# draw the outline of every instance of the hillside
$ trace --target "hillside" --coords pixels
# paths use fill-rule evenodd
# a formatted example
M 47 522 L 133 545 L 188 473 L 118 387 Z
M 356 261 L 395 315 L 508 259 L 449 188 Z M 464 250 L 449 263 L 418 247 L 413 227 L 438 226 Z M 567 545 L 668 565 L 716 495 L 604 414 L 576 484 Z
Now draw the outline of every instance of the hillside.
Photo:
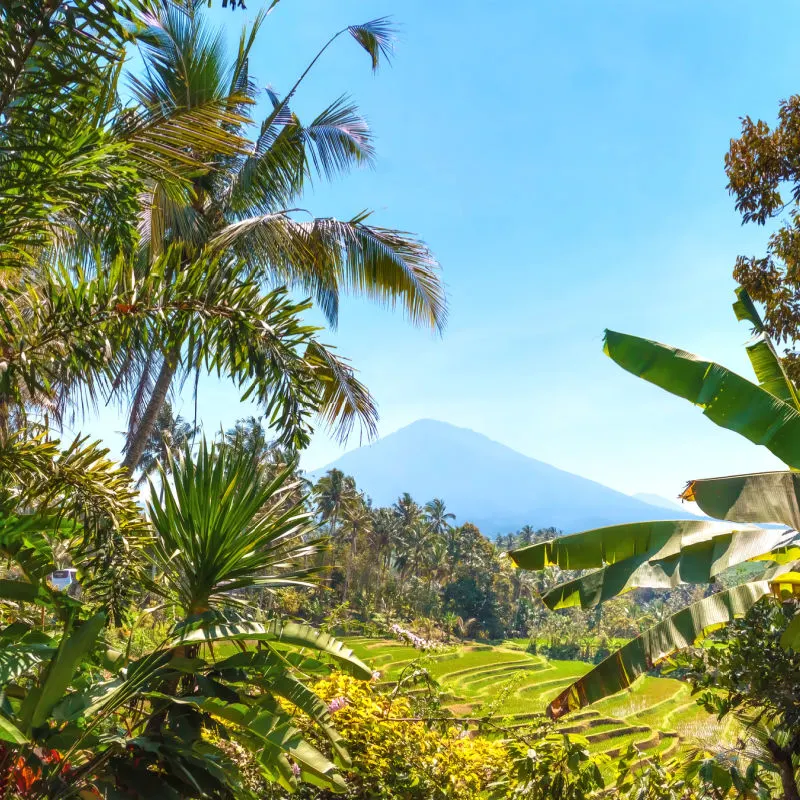
M 487 535 L 514 531 L 527 524 L 537 527 L 555 526 L 566 532 L 631 521 L 673 518 L 694 518 L 693 514 L 677 508 L 669 511 L 524 455 L 479 433 L 434 420 L 420 420 L 376 442 L 346 454 L 334 462 L 311 473 L 314 479 L 335 467 L 354 477 L 360 489 L 366 492 L 376 505 L 390 505 L 406 490 L 420 503 L 440 496 L 460 522 L 473 522 Z

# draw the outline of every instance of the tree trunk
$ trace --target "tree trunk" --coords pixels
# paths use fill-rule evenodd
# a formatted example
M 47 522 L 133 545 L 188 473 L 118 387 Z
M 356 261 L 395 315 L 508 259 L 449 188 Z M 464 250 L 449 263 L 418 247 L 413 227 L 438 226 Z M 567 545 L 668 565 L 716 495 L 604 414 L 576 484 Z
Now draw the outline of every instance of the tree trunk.
M 770 739 L 766 744 L 780 773 L 784 800 L 800 800 L 800 792 L 797 784 L 791 749 L 780 747 L 775 741 Z
M 132 475 L 140 461 L 149 437 L 154 427 L 159 414 L 166 400 L 171 383 L 177 370 L 177 366 L 180 353 L 178 349 L 173 349 L 165 358 L 146 408 L 136 431 L 129 435 L 125 456 L 122 462 L 122 466 L 127 468 Z

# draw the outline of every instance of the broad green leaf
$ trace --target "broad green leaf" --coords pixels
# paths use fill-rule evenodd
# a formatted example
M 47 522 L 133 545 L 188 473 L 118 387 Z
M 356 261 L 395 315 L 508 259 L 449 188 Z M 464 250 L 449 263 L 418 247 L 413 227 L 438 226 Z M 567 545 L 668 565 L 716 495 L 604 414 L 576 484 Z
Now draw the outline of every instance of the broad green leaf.
M 171 647 L 192 643 L 205 643 L 224 640 L 255 641 L 273 641 L 301 647 L 307 647 L 324 653 L 335 660 L 344 668 L 356 676 L 366 680 L 371 678 L 372 673 L 368 666 L 359 659 L 340 641 L 305 624 L 272 622 L 267 625 L 255 622 L 240 621 L 232 624 L 214 625 L 194 630 L 174 640 Z
M 706 361 L 690 353 L 646 339 L 607 330 L 605 336 L 605 352 L 624 369 L 658 386 L 703 408 L 703 413 L 716 424 L 738 433 L 756 444 L 763 445 L 786 464 L 794 468 L 800 468 L 800 412 L 793 406 L 772 395 L 767 391 L 716 363 Z
M 691 481 L 682 496 L 685 500 L 694 501 L 704 513 L 715 518 L 734 522 L 771 523 L 782 523 L 794 529 L 800 529 L 800 474 L 787 471 L 776 471 L 697 480 Z
M 28 741 L 27 737 L 12 723 L 2 715 L 0 715 L 0 740 L 17 744 L 26 744 Z
M 618 562 L 589 574 L 556 586 L 542 597 L 548 608 L 556 609 L 574 606 L 590 607 L 616 596 L 637 588 L 674 588 L 680 585 L 708 583 L 732 566 L 763 556 L 779 548 L 786 548 L 800 541 L 800 535 L 793 531 L 781 531 L 752 528 L 743 530 L 730 530 L 714 535 L 681 535 L 655 553 L 641 555 Z M 680 548 L 675 552 L 674 543 Z
M 796 651 L 800 650 L 800 614 L 796 614 L 783 633 L 780 642 L 783 648 L 788 650 L 790 649 Z
M 55 705 L 62 699 L 82 658 L 88 653 L 105 625 L 105 614 L 99 613 L 85 622 L 62 641 L 55 656 L 48 666 L 42 685 L 31 690 L 27 696 L 20 710 L 20 716 L 23 729 L 28 730 L 42 725 Z
M 32 602 L 36 600 L 39 592 L 39 585 L 22 581 L 4 579 L 0 579 L 0 598 L 20 602 Z
M 331 725 L 331 715 L 327 704 L 305 685 L 286 672 L 262 687 L 287 700 L 315 721 L 328 739 L 335 754 L 341 764 L 347 767 L 353 765 L 343 742 L 343 738 Z
M 701 541 L 712 536 L 730 533 L 730 526 L 717 522 L 701 520 L 681 520 L 677 521 L 658 521 L 629 523 L 605 527 L 557 538 L 513 551 L 508 555 L 518 567 L 531 570 L 540 570 L 550 566 L 557 566 L 563 569 L 588 569 L 601 567 L 639 556 L 666 558 L 679 553 L 682 547 L 693 541 Z
M 737 299 L 733 304 L 733 309 L 738 321 L 747 321 L 752 325 L 754 333 L 764 333 L 764 325 L 759 313 L 748 292 L 742 287 L 738 287 L 735 292 Z
M 800 403 L 794 386 L 785 371 L 781 360 L 764 328 L 763 322 L 751 298 L 743 287 L 736 289 L 737 301 L 732 305 L 738 320 L 750 322 L 757 337 L 745 347 L 760 386 L 771 394 L 792 405 L 796 408 L 800 408 Z
M 691 646 L 706 633 L 728 623 L 735 618 L 744 616 L 753 605 L 770 592 L 769 582 L 758 581 L 741 585 L 701 600 L 681 610 L 628 643 L 558 695 L 550 704 L 547 714 L 556 719 L 569 712 L 614 694 L 630 686 L 637 677 L 651 669 L 655 664 L 677 651 Z

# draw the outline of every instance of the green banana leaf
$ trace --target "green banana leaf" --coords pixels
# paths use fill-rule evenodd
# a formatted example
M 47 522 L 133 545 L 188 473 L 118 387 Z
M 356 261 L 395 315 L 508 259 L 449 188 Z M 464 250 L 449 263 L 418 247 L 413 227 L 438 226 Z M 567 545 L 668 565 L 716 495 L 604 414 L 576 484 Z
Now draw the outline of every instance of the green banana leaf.
M 256 641 L 264 641 L 279 642 L 300 647 L 307 647 L 324 653 L 336 661 L 343 667 L 357 677 L 367 680 L 371 679 L 372 673 L 369 667 L 354 655 L 352 650 L 346 647 L 342 642 L 319 631 L 309 625 L 274 621 L 266 625 L 256 622 L 240 621 L 228 624 L 217 624 L 193 630 L 175 639 L 169 646 L 173 647 L 193 643 L 205 643 L 223 640 Z
M 25 744 L 29 741 L 26 736 L 11 722 L 0 714 L 0 740 L 16 744 Z
M 718 364 L 703 360 L 690 353 L 646 339 L 608 330 L 605 334 L 605 352 L 624 369 L 656 385 L 703 408 L 703 413 L 717 425 L 736 432 L 755 443 L 764 446 L 790 467 L 800 469 L 800 412 L 793 406 Z
M 562 537 L 511 551 L 508 555 L 519 568 L 530 570 L 540 570 L 551 565 L 573 570 L 603 567 L 632 558 L 646 555 L 651 558 L 664 559 L 678 554 L 684 546 L 692 542 L 730 533 L 730 526 L 723 523 L 704 520 L 661 521 L 637 522 L 604 527 Z
M 556 586 L 541 598 L 550 609 L 557 609 L 578 606 L 587 608 L 636 588 L 670 589 L 683 584 L 708 584 L 730 567 L 800 543 L 800 534 L 792 530 L 784 531 L 751 528 L 742 530 L 731 530 L 715 535 L 693 535 L 677 537 L 679 550 L 675 553 L 671 541 L 656 554 L 644 554 L 625 560 Z M 663 551 L 670 554 L 662 557 Z
M 791 621 L 783 633 L 780 642 L 784 649 L 797 651 L 800 650 L 800 615 L 796 615 Z
M 285 762 L 285 753 L 289 753 L 300 768 L 302 779 L 321 788 L 341 791 L 347 788 L 335 765 L 319 751 L 304 740 L 301 733 L 278 707 L 250 707 L 240 703 L 226 703 L 218 698 L 191 698 L 191 702 L 206 712 L 244 728 L 250 736 L 257 738 L 264 750 L 264 763 L 272 766 Z M 291 767 L 283 771 L 291 786 Z
M 549 705 L 547 714 L 556 720 L 567 713 L 614 694 L 630 686 L 637 677 L 651 669 L 655 664 L 677 651 L 692 645 L 706 633 L 746 614 L 753 605 L 770 592 L 768 581 L 755 581 L 738 586 L 703 599 L 681 610 L 628 643 L 558 695 Z
M 800 473 L 785 471 L 755 473 L 691 481 L 682 495 L 684 499 L 695 502 L 705 514 L 716 518 L 736 522 L 771 523 L 781 523 L 795 529 L 800 529 Z
M 310 689 L 294 677 L 285 672 L 268 682 L 264 682 L 261 687 L 287 700 L 315 721 L 328 740 L 339 764 L 345 767 L 352 767 L 352 761 L 345 747 L 343 737 L 331 726 L 331 716 L 328 705 Z
M 43 682 L 40 686 L 31 688 L 20 709 L 20 720 L 22 729 L 28 731 L 43 724 L 51 711 L 63 697 L 83 656 L 91 649 L 105 624 L 105 614 L 98 613 L 83 624 L 62 641 L 54 657 L 48 665 Z
M 737 300 L 733 305 L 737 320 L 751 323 L 756 336 L 754 341 L 746 345 L 746 350 L 760 386 L 771 394 L 799 409 L 800 405 L 793 383 L 785 372 L 781 359 L 766 332 L 761 318 L 750 296 L 742 286 L 736 290 Z

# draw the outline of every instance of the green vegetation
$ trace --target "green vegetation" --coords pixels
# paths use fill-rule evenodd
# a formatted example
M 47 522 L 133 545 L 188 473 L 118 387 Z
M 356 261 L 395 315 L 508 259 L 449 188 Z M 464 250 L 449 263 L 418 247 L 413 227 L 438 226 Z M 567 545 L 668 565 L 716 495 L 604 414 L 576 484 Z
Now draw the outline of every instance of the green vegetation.
M 522 800 L 767 798 L 780 784 L 785 797 L 798 800 L 799 737 L 795 706 L 800 623 L 793 598 L 800 584 L 800 490 L 796 471 L 693 481 L 685 495 L 714 517 L 749 527 L 694 521 L 625 525 L 568 537 L 527 526 L 492 543 L 469 521 L 458 525 L 441 498 L 420 505 L 406 493 L 390 508 L 375 508 L 348 476 L 334 470 L 311 486 L 298 472 L 298 455 L 319 423 L 344 440 L 355 427 L 374 433 L 376 404 L 351 367 L 303 317 L 313 305 L 335 326 L 342 292 L 400 308 L 412 324 L 439 332 L 448 317 L 444 288 L 434 256 L 417 236 L 369 224 L 366 211 L 342 220 L 307 213 L 313 181 L 335 179 L 375 159 L 373 136 L 354 104 L 340 96 L 304 123 L 294 101 L 333 41 L 350 38 L 376 70 L 391 52 L 393 28 L 385 18 L 345 27 L 326 43 L 284 95 L 264 89 L 264 116 L 249 58 L 274 3 L 256 12 L 233 54 L 208 20 L 205 0 L 13 0 L 0 6 L 0 500 L 0 797 L 219 800 L 300 797 Z M 608 331 L 605 350 L 624 368 L 702 407 L 710 420 L 767 447 L 793 469 L 800 469 L 800 399 L 795 352 L 782 360 L 775 342 L 796 342 L 796 214 L 762 260 L 740 260 L 736 313 L 757 335 L 747 349 L 758 383 L 659 343 Z M 786 104 L 775 136 L 748 121 L 727 162 L 732 189 L 746 218 L 762 222 L 780 210 L 779 183 L 795 181 L 794 100 Z M 175 385 L 207 373 L 231 382 L 262 412 L 209 441 L 168 404 Z M 123 465 L 114 464 L 100 443 L 56 438 L 65 421 L 83 423 L 98 403 L 117 403 L 127 414 Z M 648 674 L 658 660 L 739 616 L 746 619 L 674 668 L 675 679 Z M 719 757 L 719 747 L 742 730 L 706 712 L 756 728 L 765 747 L 744 759 Z M 66 566 L 79 580 L 63 593 L 48 578 Z M 693 752 L 692 741 L 713 738 L 715 753 Z M 790 532 L 751 526 L 763 521 L 784 522 Z M 139 70 L 128 73 L 126 55 L 135 49 Z M 767 308 L 763 321 L 745 288 Z M 335 635 L 357 633 L 352 649 Z
M 763 597 L 790 598 L 800 586 L 800 540 L 797 510 L 799 494 L 794 472 L 778 472 L 692 481 L 683 494 L 710 516 L 735 523 L 782 522 L 792 527 L 782 530 L 700 521 L 637 523 L 608 527 L 537 544 L 514 551 L 510 556 L 519 567 L 534 570 L 555 566 L 565 569 L 593 570 L 553 587 L 542 598 L 549 608 L 593 607 L 630 590 L 667 588 L 680 584 L 714 583 L 730 569 L 752 561 L 758 569 L 746 576 L 744 583 L 721 589 L 681 610 L 634 639 L 562 691 L 547 707 L 554 719 L 629 687 L 633 680 L 676 651 L 689 647 L 706 633 L 747 614 Z M 746 348 L 759 384 L 752 383 L 720 366 L 669 346 L 610 331 L 606 333 L 605 348 L 608 355 L 627 370 L 700 406 L 712 421 L 768 448 L 792 468 L 800 466 L 800 404 L 796 387 L 786 371 L 746 290 L 739 288 L 734 310 L 738 319 L 750 322 L 758 338 Z M 771 751 L 787 798 L 799 796 L 792 760 L 800 757 L 800 738 L 791 738 Z M 794 625 L 783 635 L 783 647 L 794 648 L 800 640 L 800 626 Z M 766 680 L 778 681 L 777 666 L 766 673 Z
M 441 686 L 443 705 L 460 718 L 480 718 L 488 712 L 505 728 L 522 728 L 543 714 L 549 702 L 560 690 L 591 669 L 591 665 L 583 662 L 553 660 L 509 647 L 505 644 L 488 647 L 471 644 L 455 646 L 444 651 L 423 655 L 413 649 L 383 639 L 350 638 L 347 643 L 362 660 L 381 672 L 381 683 L 393 684 L 402 679 L 412 665 L 425 669 Z M 716 741 L 721 741 L 728 733 L 690 695 L 690 687 L 682 681 L 644 676 L 630 688 L 592 706 L 591 711 L 570 717 L 558 726 L 560 730 L 586 736 L 591 752 L 624 751 L 629 743 L 643 745 L 642 750 L 658 749 L 671 755 L 678 751 L 679 742 L 689 743 L 697 738 L 692 734 L 710 728 Z

